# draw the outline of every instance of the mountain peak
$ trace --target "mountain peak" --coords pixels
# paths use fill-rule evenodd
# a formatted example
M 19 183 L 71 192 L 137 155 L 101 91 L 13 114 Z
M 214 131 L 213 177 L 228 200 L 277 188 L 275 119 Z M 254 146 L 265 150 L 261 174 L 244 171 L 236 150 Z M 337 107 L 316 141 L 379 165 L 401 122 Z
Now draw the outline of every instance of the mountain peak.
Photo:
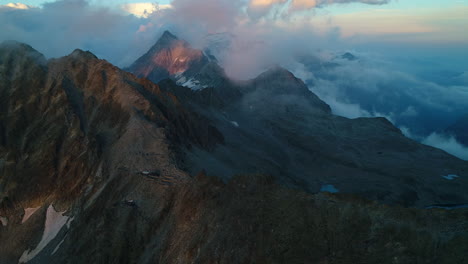
M 349 52 L 344 53 L 341 57 L 343 59 L 350 60 L 348 61 L 353 61 L 357 60 L 357 57 L 351 53 Z
M 178 39 L 178 37 L 172 34 L 170 31 L 166 30 L 167 31 L 164 31 L 160 38 L 159 38 L 155 44 L 155 45 L 149 50 L 155 52 L 160 49 L 163 48 L 167 48 L 173 45 L 174 43 L 179 42 L 185 42 L 182 40 Z
M 172 39 L 177 40 L 178 38 L 173 34 L 169 31 L 167 30 L 165 30 L 160 38 L 161 39 Z
M 275 65 L 269 68 L 269 69 L 258 76 L 257 78 L 271 78 L 275 79 L 280 78 L 287 78 L 296 79 L 293 73 L 290 72 L 290 71 L 283 67 L 279 65 Z
M 76 49 L 68 56 L 71 56 L 76 58 L 93 59 L 99 59 L 94 54 L 89 51 L 84 51 L 80 49 Z
M 0 61 L 2 57 L 15 55 L 13 56 L 16 57 L 19 55 L 25 56 L 42 65 L 46 65 L 47 61 L 43 54 L 42 54 L 27 44 L 12 40 L 8 40 L 0 43 Z
M 1 49 L 10 50 L 15 50 L 19 51 L 21 50 L 26 52 L 30 52 L 39 53 L 38 51 L 33 48 L 29 45 L 24 43 L 13 40 L 7 40 L 0 43 L 0 47 Z
M 192 48 L 189 43 L 182 39 L 179 39 L 169 31 L 165 31 L 153 47 L 145 54 L 136 61 L 129 67 L 129 71 L 140 77 L 145 77 L 156 83 L 164 79 L 169 78 L 176 79 L 182 83 L 191 83 L 196 81 L 192 78 L 210 63 L 210 58 L 200 50 Z

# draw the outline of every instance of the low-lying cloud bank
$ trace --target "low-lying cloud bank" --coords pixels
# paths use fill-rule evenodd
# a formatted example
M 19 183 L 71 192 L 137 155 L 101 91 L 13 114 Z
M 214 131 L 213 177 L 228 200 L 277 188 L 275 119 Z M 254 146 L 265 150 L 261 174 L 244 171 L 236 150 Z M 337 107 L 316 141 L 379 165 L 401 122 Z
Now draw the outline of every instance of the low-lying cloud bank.
M 468 83 L 464 79 L 465 72 L 446 72 L 443 68 L 439 69 L 444 76 L 444 83 L 439 83 L 440 75 L 430 79 L 400 69 L 409 67 L 401 62 L 394 63 L 395 59 L 376 54 L 354 52 L 345 56 L 341 53 L 322 52 L 317 54 L 298 59 L 301 63 L 290 64 L 290 67 L 296 75 L 302 78 L 313 92 L 330 105 L 335 114 L 350 118 L 365 117 L 385 117 L 401 130 L 407 136 L 428 145 L 443 149 L 449 153 L 463 159 L 468 159 L 468 146 L 464 146 L 445 131 L 449 127 L 455 123 L 460 117 L 468 113 Z M 419 66 L 424 67 L 425 62 Z M 411 67 L 417 68 L 418 64 Z M 431 64 L 436 65 L 437 61 Z
M 422 141 L 422 143 L 431 146 L 441 149 L 461 159 L 466 160 L 468 161 L 468 147 L 463 146 L 463 145 L 456 140 L 453 136 L 449 136 L 436 133 L 433 133 L 430 135 Z

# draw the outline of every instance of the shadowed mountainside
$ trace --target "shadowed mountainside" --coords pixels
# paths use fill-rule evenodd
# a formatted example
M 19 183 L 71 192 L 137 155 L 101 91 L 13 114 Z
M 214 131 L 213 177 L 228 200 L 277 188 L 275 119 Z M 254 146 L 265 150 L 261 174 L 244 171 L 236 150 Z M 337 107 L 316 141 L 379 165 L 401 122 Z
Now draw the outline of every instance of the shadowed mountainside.
M 208 151 L 196 147 L 186 151 L 185 167 L 194 175 L 204 168 L 211 175 L 216 175 L 226 179 L 240 173 L 259 173 L 273 175 L 283 184 L 311 192 L 318 192 L 324 185 L 332 185 L 341 192 L 356 193 L 373 200 L 422 207 L 434 204 L 448 204 L 467 203 L 468 194 L 465 190 L 468 183 L 468 163 L 437 149 L 420 144 L 406 137 L 385 118 L 367 118 L 349 119 L 333 115 L 329 106 L 310 91 L 304 82 L 285 69 L 275 66 L 252 80 L 242 81 L 229 80 L 223 74 L 218 77 L 223 80 L 217 85 L 205 88 L 182 87 L 173 82 L 166 80 L 159 83 L 162 89 L 174 93 L 184 105 L 212 122 L 225 138 L 225 144 L 220 144 Z M 148 53 L 157 57 L 166 51 L 152 48 Z M 442 177 L 451 174 L 461 176 L 455 181 L 449 181 Z M 162 67 L 149 62 L 148 66 L 158 69 Z M 158 42 L 162 42 L 168 37 L 166 32 Z

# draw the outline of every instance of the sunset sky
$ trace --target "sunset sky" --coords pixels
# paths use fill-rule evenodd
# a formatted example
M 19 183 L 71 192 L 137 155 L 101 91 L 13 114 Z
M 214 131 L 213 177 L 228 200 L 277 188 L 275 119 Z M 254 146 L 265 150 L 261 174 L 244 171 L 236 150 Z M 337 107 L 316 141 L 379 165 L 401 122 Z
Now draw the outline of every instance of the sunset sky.
M 358 41 L 365 37 L 371 37 L 385 38 L 389 41 L 414 42 L 468 43 L 468 35 L 465 30 L 468 26 L 468 0 L 417 0 L 363 1 L 351 3 L 329 3 L 333 2 L 350 2 L 348 1 L 334 1 L 296 0 L 298 7 L 304 8 L 315 4 L 320 7 L 307 9 L 294 15 L 294 19 L 287 21 L 288 26 L 294 26 L 294 20 L 310 19 L 312 24 L 319 30 L 328 30 L 332 28 L 338 28 L 341 36 L 346 38 L 358 37 Z M 153 12 L 151 2 L 120 0 L 116 1 L 106 0 L 91 0 L 87 2 L 92 6 L 103 6 L 115 9 L 124 10 L 141 16 L 146 9 L 148 13 Z M 251 7 L 273 6 L 277 3 L 270 11 L 270 16 L 264 15 L 271 19 L 271 14 L 281 10 L 285 10 L 288 0 L 252 0 L 250 1 L 239 1 L 239 7 L 245 11 Z M 36 0 L 25 0 L 20 3 L 40 8 L 43 4 L 52 1 Z M 166 7 L 172 5 L 170 0 L 156 2 L 162 7 Z M 382 2 L 384 4 L 368 4 L 368 3 Z M 209 9 L 210 5 L 206 4 L 203 8 Z M 10 2 L 2 0 L 4 5 Z M 319 2 L 327 3 L 320 6 Z M 203 5 L 202 0 L 199 5 Z

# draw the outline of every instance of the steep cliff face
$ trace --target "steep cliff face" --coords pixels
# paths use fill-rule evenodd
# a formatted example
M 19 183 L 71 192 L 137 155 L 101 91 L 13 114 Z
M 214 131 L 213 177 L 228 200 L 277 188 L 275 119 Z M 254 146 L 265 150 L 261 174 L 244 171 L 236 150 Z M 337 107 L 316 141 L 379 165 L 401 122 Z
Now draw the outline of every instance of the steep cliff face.
M 224 74 L 222 70 L 217 64 L 216 59 L 206 55 L 203 51 L 192 48 L 188 42 L 179 39 L 166 30 L 154 46 L 149 49 L 147 53 L 142 56 L 131 65 L 127 70 L 139 77 L 144 77 L 156 83 L 164 79 L 173 79 L 179 84 L 189 87 L 193 89 L 198 89 L 210 87 L 220 83 Z

